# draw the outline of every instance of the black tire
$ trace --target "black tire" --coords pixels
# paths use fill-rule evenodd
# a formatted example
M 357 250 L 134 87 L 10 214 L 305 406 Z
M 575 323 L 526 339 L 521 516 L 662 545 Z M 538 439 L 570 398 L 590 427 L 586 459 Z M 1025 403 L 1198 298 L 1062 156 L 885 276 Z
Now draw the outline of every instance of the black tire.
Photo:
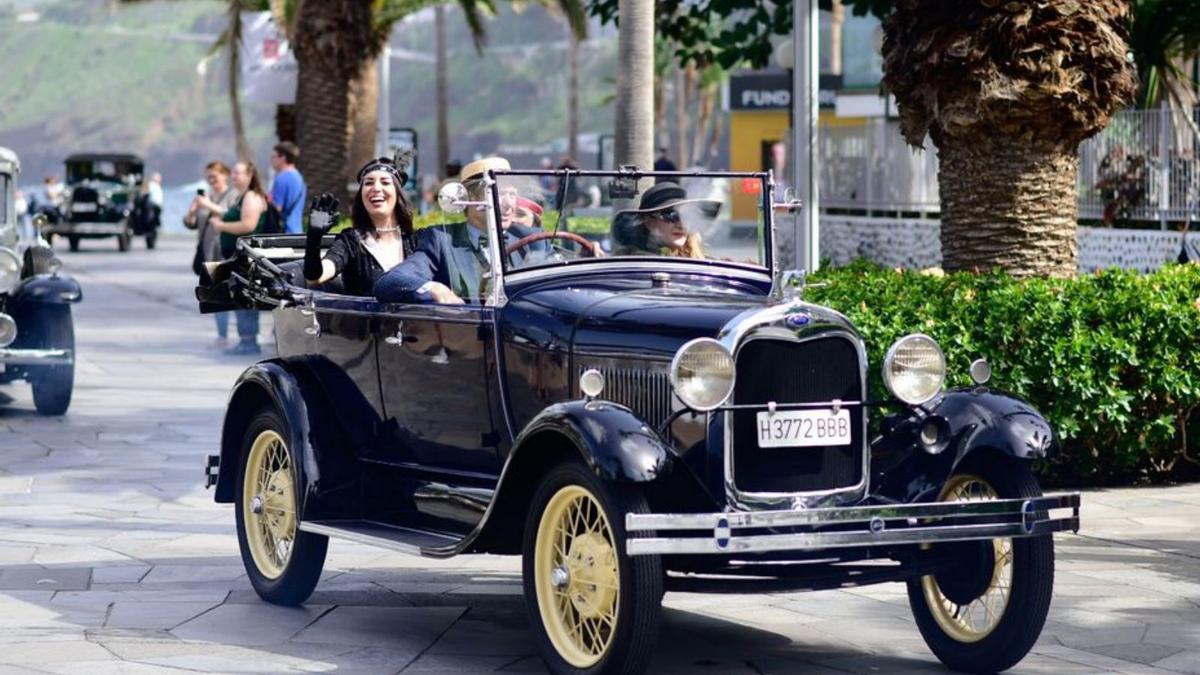
M 49 365 L 31 366 L 28 371 L 36 411 L 42 415 L 63 415 L 69 407 L 73 393 L 74 363 L 66 365 Z M 39 308 L 34 318 L 37 332 L 35 343 L 39 348 L 74 350 L 73 323 L 69 305 L 53 305 Z
M 236 522 L 240 553 L 251 584 L 260 597 L 271 603 L 290 606 L 302 604 L 313 592 L 322 571 L 328 544 L 328 537 L 294 529 L 289 555 L 277 575 L 262 569 L 251 548 L 254 535 L 248 534 L 246 518 L 247 509 L 245 483 L 247 468 L 255 443 L 273 433 L 283 440 L 283 450 L 287 458 L 292 483 L 291 500 L 293 523 L 298 528 L 299 520 L 298 487 L 301 483 L 295 453 L 287 441 L 290 437 L 289 428 L 273 408 L 264 408 L 252 418 L 243 437 L 235 498 Z
M 117 236 L 118 251 L 123 252 L 127 252 L 130 250 L 131 242 L 131 235 L 128 233 L 124 233 Z
M 156 230 L 152 230 L 145 235 L 146 239 L 146 246 L 149 251 L 155 249 L 158 234 Z
M 968 642 L 946 631 L 930 608 L 927 583 L 933 582 L 937 593 L 949 594 L 962 593 L 963 576 L 978 558 L 972 550 L 960 544 L 942 545 L 960 547 L 970 561 L 949 571 L 945 583 L 954 591 L 943 591 L 935 576 L 912 580 L 907 583 L 908 597 L 919 631 L 932 652 L 951 670 L 973 673 L 995 673 L 1006 670 L 1022 660 L 1039 638 L 1047 616 L 1052 596 L 1055 564 L 1052 535 L 994 540 L 996 548 L 984 574 L 990 575 L 995 568 L 995 553 L 1001 550 L 1005 542 L 1011 542 L 1012 574 L 1006 603 L 998 619 L 989 622 L 991 632 L 982 630 Z M 1023 498 L 1040 496 L 1042 492 L 1028 462 L 998 455 L 992 455 L 958 471 L 949 481 L 964 481 L 974 476 L 991 486 L 998 498 Z M 965 597 L 983 598 L 984 594 L 969 590 Z M 978 576 L 985 586 L 994 577 Z M 940 610 L 939 616 L 945 617 L 946 610 Z
M 603 673 L 643 673 L 647 667 L 657 641 L 663 591 L 663 570 L 659 556 L 629 556 L 625 554 L 624 515 L 630 512 L 647 513 L 646 501 L 636 485 L 605 483 L 580 462 L 567 462 L 555 466 L 546 474 L 534 496 L 526 521 L 523 539 L 523 586 L 530 622 L 543 659 L 551 672 L 562 675 L 597 675 Z M 536 577 L 539 531 L 552 500 L 564 489 L 576 490 L 581 487 L 599 503 L 614 540 L 617 577 L 615 628 L 607 628 L 608 642 L 600 652 L 598 661 L 586 666 L 574 665 L 562 655 L 548 631 L 540 604 Z M 596 623 L 596 634 L 601 634 L 601 624 Z M 566 611 L 570 614 L 573 601 L 569 601 Z M 573 535 L 570 546 L 573 551 L 576 543 Z M 597 587 L 591 585 L 591 591 L 595 594 Z
M 76 235 L 68 235 L 68 239 L 69 249 L 72 252 L 78 252 L 80 248 L 80 244 L 81 238 Z

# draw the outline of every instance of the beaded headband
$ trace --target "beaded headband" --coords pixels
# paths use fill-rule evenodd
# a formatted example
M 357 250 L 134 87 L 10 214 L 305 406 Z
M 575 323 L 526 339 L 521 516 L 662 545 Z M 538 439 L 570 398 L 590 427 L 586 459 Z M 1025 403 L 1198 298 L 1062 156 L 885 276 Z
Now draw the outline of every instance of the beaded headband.
M 361 168 L 357 175 L 357 182 L 361 184 L 366 175 L 374 171 L 383 170 L 392 175 L 397 185 L 401 186 L 407 183 L 409 178 L 407 170 L 416 154 L 415 150 L 397 150 L 393 158 L 381 157 L 373 159 Z

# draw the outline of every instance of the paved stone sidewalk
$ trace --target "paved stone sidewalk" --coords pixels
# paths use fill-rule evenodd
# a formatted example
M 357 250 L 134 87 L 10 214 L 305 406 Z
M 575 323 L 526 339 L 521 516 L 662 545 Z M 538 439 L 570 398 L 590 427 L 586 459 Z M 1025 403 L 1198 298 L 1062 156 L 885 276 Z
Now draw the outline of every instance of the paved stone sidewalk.
M 409 673 L 544 672 L 528 631 L 516 558 L 476 557 L 428 561 L 333 541 L 324 578 L 308 605 L 293 610 L 264 604 L 251 592 L 238 557 L 231 508 L 214 504 L 200 485 L 203 456 L 214 449 L 229 385 L 248 362 L 205 350 L 213 335 L 212 320 L 194 311 L 189 240 L 166 238 L 160 250 L 121 255 L 100 244 L 64 257 L 67 269 L 84 284 L 85 300 L 76 313 L 79 356 L 77 391 L 70 413 L 61 419 L 37 417 L 25 385 L 0 386 L 0 672 L 104 673 L 263 672 Z M 1084 535 L 1060 537 L 1055 598 L 1048 625 L 1034 651 L 1013 673 L 1200 673 L 1200 485 L 1168 488 L 1092 491 L 1085 495 Z M 915 631 L 902 585 L 887 585 L 840 591 L 744 596 L 669 595 L 654 673 L 876 673 L 943 672 Z

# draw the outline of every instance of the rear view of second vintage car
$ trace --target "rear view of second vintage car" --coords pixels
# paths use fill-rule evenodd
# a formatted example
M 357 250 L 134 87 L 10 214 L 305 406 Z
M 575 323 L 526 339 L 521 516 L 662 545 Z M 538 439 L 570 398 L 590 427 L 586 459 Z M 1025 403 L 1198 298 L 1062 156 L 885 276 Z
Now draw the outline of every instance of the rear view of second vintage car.
M 561 673 L 634 673 L 646 670 L 656 643 L 662 593 L 816 590 L 883 582 L 905 582 L 917 628 L 935 655 L 955 671 L 996 672 L 1018 663 L 1035 644 L 1050 608 L 1054 571 L 1053 533 L 1078 529 L 1078 494 L 1043 496 L 1031 464 L 1058 451 L 1053 431 L 1034 408 L 991 387 L 987 363 L 948 364 L 935 339 L 915 332 L 891 345 L 882 364 L 869 368 L 863 338 L 843 314 L 805 301 L 803 274 L 780 271 L 773 252 L 776 215 L 797 207 L 777 196 L 770 173 L 532 172 L 493 170 L 471 185 L 447 185 L 442 206 L 487 229 L 476 255 L 449 256 L 469 266 L 446 276 L 465 304 L 389 304 L 295 284 L 296 240 L 280 237 L 249 238 L 198 294 L 203 308 L 274 307 L 280 357 L 254 365 L 234 387 L 219 454 L 208 465 L 218 501 L 236 503 L 242 557 L 254 588 L 268 601 L 294 605 L 308 597 L 319 579 L 329 536 L 438 557 L 469 553 L 520 554 L 531 628 L 550 671 Z M 513 225 L 546 176 L 557 182 L 556 203 L 529 226 Z M 572 180 L 606 184 L 611 206 L 573 209 L 568 196 L 588 193 Z M 974 386 L 946 389 L 948 367 L 969 368 Z M 888 396 L 870 399 L 873 377 L 882 377 Z

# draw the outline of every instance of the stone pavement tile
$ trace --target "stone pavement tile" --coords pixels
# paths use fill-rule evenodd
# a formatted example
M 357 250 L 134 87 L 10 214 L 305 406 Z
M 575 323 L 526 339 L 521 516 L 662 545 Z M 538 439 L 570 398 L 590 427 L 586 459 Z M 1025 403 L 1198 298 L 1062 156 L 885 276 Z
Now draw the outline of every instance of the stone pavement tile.
M 377 646 L 395 650 L 409 650 L 414 657 L 432 644 L 465 613 L 466 607 L 353 607 L 341 606 L 326 614 L 292 638 L 293 642 L 332 644 L 358 646 Z
M 0 675 L 29 675 L 32 673 L 45 673 L 49 671 L 31 668 L 28 664 L 19 666 L 0 664 Z
M 474 656 L 521 656 L 537 654 L 538 650 L 531 634 L 522 608 L 520 612 L 504 612 L 502 621 L 499 616 L 487 616 L 481 611 L 472 610 L 466 617 L 458 621 L 428 650 L 427 654 Z
M 460 587 L 460 584 L 412 581 L 403 581 L 383 580 L 378 582 L 379 585 L 394 593 L 408 595 L 441 595 Z
M 206 612 L 219 604 L 219 602 L 209 603 L 175 602 L 114 602 L 111 607 L 108 618 L 104 625 L 109 628 L 147 629 L 168 630 Z
M 176 583 L 180 581 L 198 582 L 205 581 L 227 581 L 245 577 L 246 573 L 243 565 L 174 565 L 164 564 L 155 566 L 139 583 L 143 585 L 166 584 Z
M 528 673 L 532 672 L 541 673 L 547 672 L 539 657 L 485 656 L 474 656 L 468 657 L 431 654 L 423 654 L 400 672 L 406 674 L 419 673 L 423 675 L 449 675 L 453 673 L 493 673 L 497 671 Z
M 1099 670 L 1135 675 L 1145 673 L 1165 673 L 1161 669 L 1108 656 L 1091 651 L 1081 650 L 1063 646 L 1039 644 L 1036 651 L 1041 655 L 1048 656 L 1084 666 L 1093 669 L 1093 672 Z
M 1193 675 L 1200 674 L 1200 644 L 1192 642 L 1187 645 L 1192 648 L 1152 664 L 1155 667 L 1171 671 Z
M 493 583 L 489 584 L 468 584 L 459 586 L 448 592 L 448 594 L 453 596 L 462 595 L 502 595 L 521 596 L 523 593 L 523 586 L 519 583 Z
M 88 564 L 89 569 L 95 563 L 109 563 L 134 562 L 130 557 L 103 547 L 90 545 L 52 546 L 39 546 L 33 558 L 35 564 L 52 566 Z M 103 531 L 97 531 L 96 535 L 103 536 Z
M 127 662 L 115 660 L 94 661 L 65 664 L 52 664 L 48 666 L 41 666 L 47 672 L 65 675 L 78 675 L 83 672 L 92 675 L 195 675 L 195 671 L 161 666 Z
M 86 589 L 90 583 L 91 567 L 44 567 L 40 565 L 18 565 L 0 568 L 0 590 L 75 590 Z
M 1176 623 L 1159 622 L 1151 623 L 1142 640 L 1147 643 L 1168 646 L 1180 646 L 1192 649 L 1200 650 L 1200 623 L 1193 614 L 1192 620 L 1187 620 Z
M 127 583 L 138 583 L 151 569 L 150 565 L 135 564 L 125 565 L 103 566 L 93 568 L 92 579 L 92 584 Z
M 178 626 L 170 632 L 184 640 L 203 641 L 234 645 L 277 645 L 286 641 L 330 609 L 325 606 L 284 607 L 262 603 L 258 605 L 223 605 Z
M 27 563 L 31 561 L 36 550 L 36 546 L 4 544 L 0 544 L 0 564 L 5 566 L 17 563 Z
M 1099 645 L 1090 647 L 1087 651 L 1133 663 L 1150 664 L 1161 661 L 1185 650 L 1181 645 L 1172 647 L 1152 644 L 1134 643 L 1118 644 L 1114 643 L 1109 645 Z
M 43 665 L 57 663 L 116 659 L 113 655 L 100 645 L 85 641 L 63 641 L 61 642 L 12 642 L 4 644 L 0 652 L 0 662 L 14 665 L 27 664 Z

